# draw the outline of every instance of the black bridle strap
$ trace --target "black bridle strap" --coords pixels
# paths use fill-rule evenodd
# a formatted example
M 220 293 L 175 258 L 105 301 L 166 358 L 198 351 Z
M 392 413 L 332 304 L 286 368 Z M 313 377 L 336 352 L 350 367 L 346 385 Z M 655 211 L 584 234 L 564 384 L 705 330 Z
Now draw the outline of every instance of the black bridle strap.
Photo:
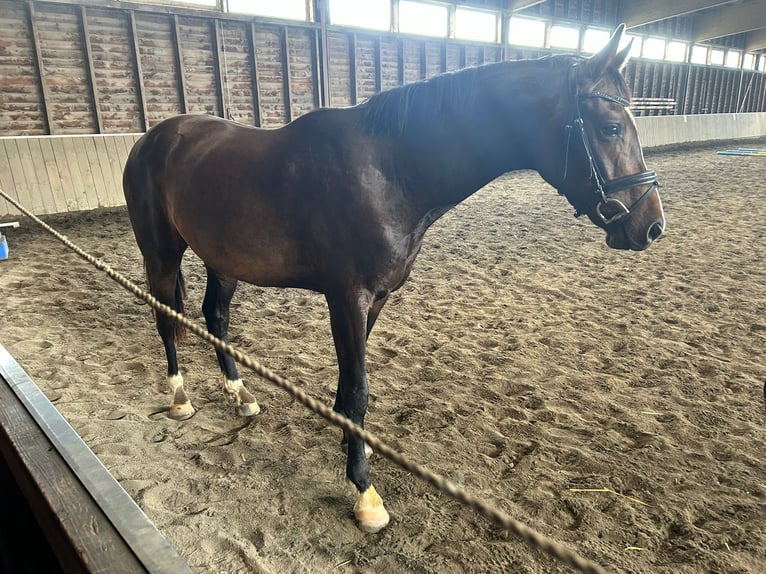
M 594 193 L 601 198 L 596 202 L 596 212 L 607 225 L 627 221 L 638 207 L 646 201 L 653 191 L 659 187 L 655 170 L 646 170 L 638 173 L 607 181 L 600 170 L 585 130 L 580 108 L 580 100 L 595 98 L 603 99 L 624 107 L 629 107 L 629 101 L 621 96 L 616 96 L 598 91 L 591 92 L 584 94 L 578 94 L 575 87 L 573 91 L 575 95 L 575 113 L 572 123 L 566 125 L 567 139 L 564 162 L 564 170 L 562 181 L 566 180 L 568 173 L 569 152 L 572 132 L 575 127 L 579 132 L 587 158 L 591 174 L 591 179 L 595 185 Z M 647 184 L 652 184 L 633 205 L 629 208 L 620 201 L 607 197 L 619 191 Z M 618 203 L 624 211 L 622 214 L 608 219 L 603 216 L 599 208 L 609 202 Z M 574 76 L 570 69 L 570 86 Z M 578 209 L 574 215 L 578 216 L 583 213 Z
M 605 195 L 610 195 L 618 191 L 638 186 L 657 182 L 656 172 L 653 169 L 612 180 L 607 183 L 604 183 L 603 188 Z

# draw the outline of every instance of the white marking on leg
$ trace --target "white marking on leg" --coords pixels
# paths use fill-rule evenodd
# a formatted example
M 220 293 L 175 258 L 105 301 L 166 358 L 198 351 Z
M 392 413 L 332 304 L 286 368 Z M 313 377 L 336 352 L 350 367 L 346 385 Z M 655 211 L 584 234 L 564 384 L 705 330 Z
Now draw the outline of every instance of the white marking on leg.
M 181 373 L 167 376 L 167 382 L 172 398 L 168 416 L 175 420 L 185 420 L 194 415 L 195 411 L 184 389 L 184 381 Z
M 224 392 L 237 404 L 237 415 L 246 417 L 253 416 L 260 412 L 260 408 L 252 394 L 247 389 L 241 379 L 229 380 L 224 373 L 223 378 L 223 386 Z
M 166 382 L 171 394 L 174 394 L 176 390 L 180 387 L 182 388 L 184 383 L 183 377 L 180 373 L 178 374 L 168 376 Z

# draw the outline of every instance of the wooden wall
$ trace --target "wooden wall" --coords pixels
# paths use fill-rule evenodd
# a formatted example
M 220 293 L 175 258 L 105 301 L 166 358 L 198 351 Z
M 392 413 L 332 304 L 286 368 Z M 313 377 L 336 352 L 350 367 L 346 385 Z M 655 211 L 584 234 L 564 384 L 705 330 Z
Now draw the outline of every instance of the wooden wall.
M 296 22 L 278 21 L 163 5 L 86 0 L 0 0 L 0 136 L 21 135 L 120 133 L 140 132 L 177 113 L 208 113 L 266 127 L 279 126 L 321 105 L 350 106 L 381 90 L 463 67 L 501 60 L 542 56 L 546 51 L 521 50 L 514 47 L 425 38 Z M 766 107 L 766 73 L 634 59 L 627 68 L 627 78 L 637 96 L 673 98 L 678 114 L 763 111 Z M 564 2 L 549 0 L 530 9 L 540 17 L 575 18 L 608 26 L 615 17 L 609 1 Z
M 141 134 L 97 135 L 22 137 L 0 137 L 0 188 L 36 215 L 94 209 L 100 207 L 120 206 L 125 204 L 122 188 L 122 170 L 130 150 Z M 0 199 L 0 217 L 19 215 L 18 211 L 5 201 Z

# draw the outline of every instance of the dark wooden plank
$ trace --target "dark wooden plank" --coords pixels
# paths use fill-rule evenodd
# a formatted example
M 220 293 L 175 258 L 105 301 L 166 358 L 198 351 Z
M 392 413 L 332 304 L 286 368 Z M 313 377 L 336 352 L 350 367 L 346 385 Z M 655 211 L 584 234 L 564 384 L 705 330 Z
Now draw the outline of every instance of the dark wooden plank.
M 42 96 L 41 105 L 43 109 L 46 125 L 46 129 L 49 134 L 54 134 L 54 129 L 49 104 L 51 100 L 44 67 L 41 49 L 40 40 L 35 18 L 35 9 L 34 4 L 30 2 L 28 5 L 29 24 L 32 32 L 34 47 L 35 63 L 38 73 L 38 77 Z
M 288 29 L 286 26 L 281 28 L 281 32 L 280 36 L 282 55 L 282 64 L 284 99 L 287 121 L 289 122 L 293 120 L 292 103 L 292 88 L 290 62 L 289 45 L 289 38 Z
M 84 44 L 88 74 L 88 81 L 98 133 L 104 133 L 103 121 L 98 96 L 98 92 L 96 84 L 96 78 L 92 54 L 92 50 L 86 8 L 85 6 L 80 6 L 80 26 Z
M 374 42 L 374 60 L 373 58 L 375 74 L 375 92 L 378 93 L 383 90 L 383 72 L 382 41 L 380 36 L 376 36 Z
M 173 14 L 173 24 L 172 28 L 173 32 L 174 53 L 176 64 L 177 80 L 179 88 L 179 94 L 182 113 L 188 113 L 187 98 L 188 93 L 186 84 L 184 64 L 183 54 L 180 40 L 179 27 L 179 18 L 177 14 Z
M 259 75 L 257 55 L 256 44 L 255 23 L 251 22 L 247 28 L 250 53 L 252 92 L 254 115 L 254 123 L 257 127 L 261 127 L 262 123 L 262 115 L 263 115 L 259 90 Z
M 147 111 L 145 97 L 145 90 L 141 60 L 141 56 L 138 43 L 138 38 L 135 14 L 133 10 L 129 10 L 130 36 L 130 47 L 134 65 L 134 73 L 136 78 L 137 94 L 136 94 L 141 115 L 141 125 L 144 132 L 148 129 Z
M 228 119 L 232 119 L 231 109 L 227 91 L 229 81 L 228 70 L 225 64 L 226 62 L 225 46 L 222 46 L 223 35 L 221 29 L 221 24 L 220 20 L 216 18 L 212 23 L 211 30 L 213 46 L 215 85 L 218 109 L 220 109 L 223 117 Z
M 357 105 L 358 101 L 358 86 L 357 71 L 358 67 L 357 54 L 357 37 L 356 33 L 351 33 L 349 36 L 349 49 L 350 69 L 351 103 L 353 105 Z
M 33 511 L 64 571 L 68 573 L 114 573 L 190 574 L 191 570 L 178 554 L 2 345 L 0 345 L 0 450 L 7 465 Z

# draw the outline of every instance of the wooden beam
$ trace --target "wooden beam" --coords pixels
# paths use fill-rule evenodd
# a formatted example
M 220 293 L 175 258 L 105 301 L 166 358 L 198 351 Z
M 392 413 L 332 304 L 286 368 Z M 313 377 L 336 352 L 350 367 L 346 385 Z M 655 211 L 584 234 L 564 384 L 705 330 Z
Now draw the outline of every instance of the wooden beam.
M 703 41 L 730 35 L 766 28 L 766 9 L 764 9 L 763 0 L 746 0 L 738 4 L 728 7 L 724 11 L 720 9 L 701 15 L 694 21 L 695 41 Z
M 312 73 L 313 77 L 312 84 L 312 90 L 314 102 L 314 109 L 324 107 L 325 95 L 324 89 L 321 56 L 322 52 L 320 44 L 320 29 L 314 29 L 311 34 L 313 40 L 310 45 Z
M 138 45 L 138 39 L 135 15 L 134 10 L 128 11 L 130 27 L 130 48 L 133 56 L 134 68 L 134 72 L 136 79 L 137 97 L 139 108 L 141 115 L 141 123 L 143 131 L 147 131 L 149 127 L 147 118 L 148 114 L 144 94 L 145 90 L 143 76 L 140 53 Z
M 228 83 L 228 72 L 226 64 L 225 46 L 222 46 L 223 33 L 220 20 L 216 18 L 213 20 L 211 28 L 213 48 L 214 64 L 214 70 L 216 77 L 216 81 L 215 86 L 218 106 L 221 111 L 222 117 L 233 120 L 230 108 L 230 103 L 227 98 L 226 87 Z
M 88 68 L 88 72 L 89 86 L 94 107 L 94 113 L 96 121 L 98 133 L 104 133 L 103 121 L 101 114 L 96 85 L 94 63 L 93 65 L 92 51 L 90 39 L 89 28 L 87 21 L 87 12 L 85 6 L 80 6 L 80 27 L 83 38 L 86 60 Z
M 0 463 L 7 467 L 61 567 L 59 571 L 88 574 L 107 572 L 118 574 L 192 574 L 189 567 L 45 396 L 2 345 L 0 345 Z M 4 520 L 6 510 L 3 503 Z
M 250 61 L 251 89 L 253 101 L 254 121 L 255 126 L 261 127 L 262 123 L 262 111 L 259 90 L 259 76 L 257 58 L 256 39 L 255 22 L 250 22 L 248 28 L 248 39 L 250 50 Z
M 541 4 L 547 0 L 516 0 L 515 2 L 513 1 L 510 2 L 511 5 L 510 8 L 513 12 L 517 12 L 524 9 L 540 4 Z
M 329 49 L 327 23 L 329 0 L 318 0 L 316 7 L 315 20 L 319 22 L 319 29 L 314 33 L 318 35 L 319 58 L 318 63 L 318 80 L 320 88 L 321 104 L 323 106 L 329 107 L 330 103 L 330 91 L 329 72 L 330 68 L 329 59 Z
M 177 14 L 173 16 L 172 31 L 173 40 L 175 49 L 174 52 L 176 66 L 177 80 L 179 91 L 179 95 L 182 113 L 188 113 L 187 100 L 187 91 L 184 67 L 183 51 L 181 46 L 179 24 L 179 18 Z
M 751 31 L 747 33 L 746 42 L 746 51 L 752 52 L 757 50 L 766 49 L 766 28 L 762 28 L 760 29 Z
M 292 109 L 292 100 L 291 73 L 289 49 L 289 40 L 288 29 L 285 25 L 281 30 L 282 67 L 283 75 L 283 80 L 284 100 L 287 119 L 289 123 L 293 120 Z
M 45 129 L 48 134 L 54 134 L 54 128 L 48 103 L 50 100 L 50 92 L 47 84 L 39 36 L 39 32 L 36 24 L 35 13 L 36 15 L 34 4 L 30 1 L 27 12 L 34 46 L 34 56 L 35 62 L 38 72 L 38 79 L 41 92 L 41 106 L 43 110 L 43 116 L 45 120 Z
M 402 38 L 398 38 L 398 51 L 397 84 L 400 86 L 404 85 L 405 81 L 405 68 L 406 64 L 405 53 L 405 42 Z
M 374 57 L 375 75 L 375 92 L 378 93 L 383 90 L 383 82 L 382 59 L 382 40 L 380 36 L 376 36 L 374 43 L 375 49 Z
M 633 0 L 629 2 L 619 2 L 617 21 L 625 23 L 628 28 L 639 26 L 670 18 L 690 14 L 702 10 L 730 4 L 733 0 L 675 0 L 671 3 L 667 0 Z
M 348 37 L 349 49 L 349 75 L 350 89 L 351 105 L 357 105 L 358 101 L 357 68 L 357 37 L 356 33 L 350 33 Z

